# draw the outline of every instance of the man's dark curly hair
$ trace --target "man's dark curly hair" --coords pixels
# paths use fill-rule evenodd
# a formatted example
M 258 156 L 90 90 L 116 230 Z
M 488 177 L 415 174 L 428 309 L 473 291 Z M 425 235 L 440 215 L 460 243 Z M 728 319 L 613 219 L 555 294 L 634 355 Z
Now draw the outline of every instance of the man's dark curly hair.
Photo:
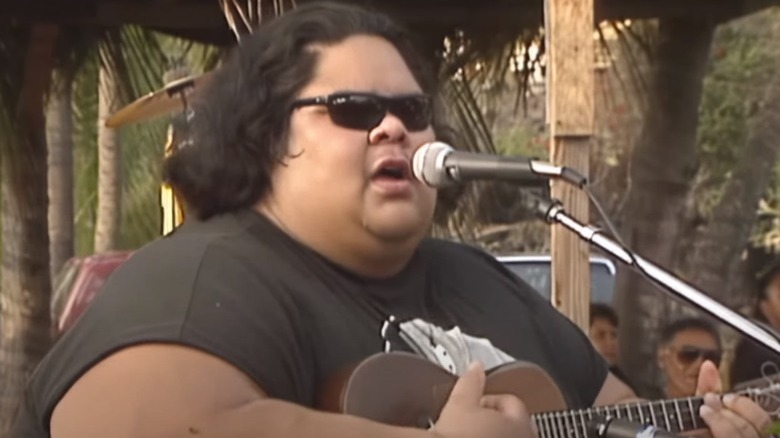
M 423 91 L 435 97 L 437 92 L 436 76 L 418 52 L 409 34 L 387 16 L 348 5 L 319 2 L 301 6 L 259 27 L 253 34 L 246 37 L 198 95 L 193 104 L 194 114 L 191 124 L 192 144 L 170 156 L 164 165 L 164 179 L 184 198 L 188 212 L 200 219 L 253 206 L 271 189 L 271 174 L 288 153 L 287 142 L 292 104 L 301 90 L 313 77 L 319 53 L 311 47 L 336 44 L 353 35 L 374 35 L 389 41 L 399 52 Z M 438 138 L 446 141 L 447 129 L 442 120 L 440 102 L 435 98 L 434 127 Z
M 610 305 L 602 303 L 592 303 L 590 306 L 590 325 L 592 326 L 596 319 L 602 319 L 608 321 L 612 326 L 616 327 L 619 325 L 619 321 L 618 316 L 616 312 Z

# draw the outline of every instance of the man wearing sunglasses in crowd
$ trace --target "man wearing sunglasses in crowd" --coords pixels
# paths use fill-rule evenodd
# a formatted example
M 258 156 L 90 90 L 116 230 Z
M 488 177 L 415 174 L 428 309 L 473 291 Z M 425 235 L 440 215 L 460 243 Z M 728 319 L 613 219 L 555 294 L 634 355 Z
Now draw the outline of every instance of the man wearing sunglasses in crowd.
M 310 3 L 269 22 L 245 38 L 194 105 L 193 145 L 178 151 L 166 163 L 166 178 L 187 202 L 188 220 L 178 231 L 137 251 L 110 279 L 82 318 L 59 340 L 32 377 L 13 437 L 53 437 L 390 438 L 529 438 L 535 435 L 527 409 L 519 398 L 506 394 L 484 395 L 485 369 L 518 360 L 530 361 L 549 373 L 573 409 L 620 402 L 635 395 L 612 375 L 583 332 L 488 254 L 462 244 L 427 238 L 437 207 L 442 215 L 445 195 L 413 179 L 409 161 L 419 146 L 437 139 L 448 141 L 433 75 L 405 32 L 385 16 L 342 4 Z M 328 379 L 374 354 L 398 351 L 417 353 L 460 376 L 441 413 L 423 428 L 397 427 L 348 415 L 317 410 L 320 391 Z M 767 414 L 745 397 L 721 401 L 713 395 L 701 413 L 717 438 L 756 437 L 770 423 Z M 717 372 L 712 368 L 700 378 L 700 392 L 718 390 Z
M 664 374 L 664 393 L 667 398 L 675 398 L 692 396 L 696 394 L 697 381 L 703 364 L 708 361 L 716 366 L 720 364 L 722 352 L 720 337 L 715 327 L 706 320 L 698 318 L 683 318 L 670 323 L 662 330 L 659 342 L 658 357 L 659 365 Z

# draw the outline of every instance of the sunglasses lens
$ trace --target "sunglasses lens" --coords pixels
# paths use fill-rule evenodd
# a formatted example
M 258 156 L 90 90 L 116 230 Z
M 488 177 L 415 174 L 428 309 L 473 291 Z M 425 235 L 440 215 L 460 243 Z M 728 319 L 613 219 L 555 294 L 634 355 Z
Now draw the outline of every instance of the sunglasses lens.
M 430 100 L 424 96 L 408 96 L 389 100 L 389 108 L 390 112 L 401 120 L 409 131 L 420 131 L 425 129 L 431 124 L 432 114 Z
M 705 360 L 709 360 L 713 362 L 715 365 L 719 365 L 721 360 L 721 356 L 720 352 L 714 351 L 706 351 L 705 353 L 704 351 L 704 356 Z
M 677 357 L 680 363 L 685 364 L 690 364 L 694 362 L 698 359 L 700 355 L 700 351 L 698 349 L 682 348 L 677 353 Z
M 338 125 L 350 129 L 369 130 L 377 126 L 383 119 L 388 111 L 401 120 L 408 131 L 420 131 L 426 129 L 431 124 L 432 114 L 430 99 L 425 96 L 409 96 L 390 98 L 383 98 L 378 96 L 355 94 L 333 95 L 328 104 L 328 111 L 333 122 Z
M 370 96 L 353 95 L 335 96 L 329 103 L 328 108 L 329 114 L 333 122 L 340 126 L 351 129 L 368 130 L 379 124 L 384 117 L 386 112 L 383 104 L 377 99 Z
M 705 360 L 709 360 L 715 363 L 716 365 L 720 363 L 721 355 L 720 351 L 714 350 L 704 349 L 693 347 L 683 347 L 677 351 L 677 355 L 678 361 L 682 364 L 688 365 L 691 364 L 701 357 Z

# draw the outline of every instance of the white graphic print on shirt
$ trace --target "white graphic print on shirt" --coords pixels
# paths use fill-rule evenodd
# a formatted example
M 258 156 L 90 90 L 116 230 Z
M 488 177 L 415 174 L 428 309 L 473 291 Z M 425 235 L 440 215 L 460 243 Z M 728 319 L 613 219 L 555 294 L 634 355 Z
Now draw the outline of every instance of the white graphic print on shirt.
M 471 362 L 479 360 L 487 370 L 516 360 L 512 357 L 493 345 L 488 339 L 475 337 L 464 333 L 456 326 L 448 330 L 419 319 L 414 319 L 398 324 L 399 336 L 417 353 L 455 374 L 459 375 L 465 372 Z

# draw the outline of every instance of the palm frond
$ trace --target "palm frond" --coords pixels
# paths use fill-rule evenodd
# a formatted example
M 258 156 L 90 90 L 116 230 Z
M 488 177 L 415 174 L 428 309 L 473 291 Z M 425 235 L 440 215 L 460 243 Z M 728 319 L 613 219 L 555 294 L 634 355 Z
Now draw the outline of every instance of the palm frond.
M 444 89 L 444 97 L 451 105 L 456 116 L 454 122 L 458 129 L 466 139 L 465 149 L 477 151 L 494 152 L 495 148 L 489 128 L 486 123 L 481 109 L 468 78 L 464 77 L 448 80 Z M 465 71 L 462 76 L 466 76 Z
M 97 202 L 97 162 L 96 123 L 98 110 L 97 77 L 100 65 L 108 65 L 116 71 L 124 100 L 128 102 L 163 87 L 165 74 L 172 68 L 186 67 L 198 73 L 210 70 L 218 60 L 221 52 L 217 48 L 163 35 L 133 26 L 129 26 L 104 35 L 99 50 L 93 50 L 82 64 L 75 82 L 75 147 L 74 156 L 76 195 L 76 231 L 77 255 L 92 253 Z M 159 200 L 160 174 L 166 136 L 167 120 L 162 118 L 119 128 L 120 140 L 123 145 L 122 159 L 123 165 L 122 224 L 119 243 L 122 248 L 136 248 L 160 235 L 160 211 Z
M 239 43 L 243 36 L 250 33 L 265 20 L 278 16 L 296 7 L 296 0 L 220 0 L 220 7 L 228 25 Z
M 616 40 L 620 46 L 620 52 L 628 59 L 624 64 L 627 70 L 628 81 L 623 81 L 626 87 L 625 92 L 634 95 L 641 104 L 642 108 L 646 108 L 646 98 L 650 86 L 647 82 L 645 68 L 652 58 L 653 54 L 652 48 L 655 44 L 653 40 L 656 29 L 653 23 L 642 22 L 627 26 L 619 22 L 609 22 L 610 26 L 617 36 Z M 620 76 L 620 70 L 615 71 Z
M 158 89 L 162 86 L 163 72 L 169 68 L 169 61 L 160 44 L 158 35 L 152 32 L 136 26 L 128 26 L 123 29 L 121 42 L 125 52 L 124 60 L 128 69 L 126 73 L 128 90 L 136 96 Z
M 73 92 L 74 108 L 74 223 L 75 255 L 86 255 L 93 252 L 94 244 L 95 213 L 97 206 L 97 134 L 98 104 L 98 76 L 99 64 L 97 51 L 93 51 L 91 55 L 80 67 L 75 79 Z
M 159 190 L 161 182 L 161 167 L 164 153 L 166 120 L 156 120 L 127 127 L 121 131 L 122 142 L 126 145 L 123 151 L 123 164 L 122 219 L 123 227 L 120 237 L 120 246 L 129 249 L 138 248 L 160 235 L 160 215 Z
M 528 102 L 538 88 L 544 94 L 543 80 L 546 73 L 546 53 L 544 29 L 528 28 L 495 33 L 465 29 L 447 36 L 445 53 L 441 63 L 445 95 L 451 110 L 453 123 L 464 139 L 466 149 L 490 152 L 510 150 L 516 153 L 545 153 L 544 139 L 547 128 L 543 119 L 528 121 L 523 120 L 529 113 Z M 648 87 L 645 78 L 655 31 L 654 23 L 634 23 L 615 22 L 604 24 L 611 34 L 608 40 L 602 28 L 598 27 L 600 61 L 605 61 L 609 73 L 616 76 L 620 85 L 619 93 L 628 97 L 621 99 L 631 105 L 639 103 L 640 109 Z M 519 218 L 517 211 L 504 214 L 507 198 L 502 189 L 485 184 L 480 189 L 466 191 L 455 219 L 468 222 L 455 226 L 448 224 L 449 229 L 474 229 L 482 226 L 480 221 L 492 218 Z M 531 129 L 526 135 L 518 135 L 524 124 Z M 513 105 L 507 108 L 507 95 L 514 95 Z M 503 145 L 508 139 L 511 146 L 498 149 L 498 138 Z M 604 100 L 614 100 L 614 96 L 604 96 Z M 615 89 L 601 91 L 615 94 Z M 503 116 L 503 123 L 496 122 Z

